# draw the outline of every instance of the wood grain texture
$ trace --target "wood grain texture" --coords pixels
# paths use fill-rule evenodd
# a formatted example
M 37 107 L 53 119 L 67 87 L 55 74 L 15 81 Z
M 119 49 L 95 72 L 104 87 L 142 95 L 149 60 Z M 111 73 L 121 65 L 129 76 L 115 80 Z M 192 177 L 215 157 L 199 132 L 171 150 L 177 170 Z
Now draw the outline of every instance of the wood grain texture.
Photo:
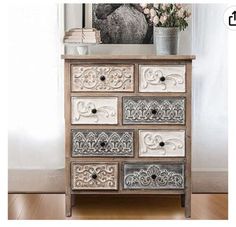
M 126 59 L 135 60 L 191 60 L 195 59 L 195 55 L 76 55 L 78 56 L 72 55 L 62 55 L 61 58 L 63 59 L 74 60 L 106 60 L 110 59 L 115 60 L 128 60 Z
M 72 147 L 70 135 L 66 137 L 69 141 L 66 147 L 66 151 L 67 157 L 66 161 L 68 166 L 71 162 L 75 161 L 108 162 L 113 161 L 118 162 L 120 167 L 119 171 L 119 189 L 117 192 L 107 191 L 97 191 L 96 194 L 124 194 L 126 193 L 130 195 L 133 193 L 140 194 L 184 194 L 184 198 L 185 204 L 185 213 L 186 217 L 191 217 L 191 134 L 191 62 L 196 56 L 180 56 L 174 55 L 172 56 L 75 56 L 64 56 L 65 64 L 69 65 L 65 74 L 68 80 L 70 80 L 70 70 L 72 65 L 82 64 L 91 65 L 89 66 L 104 64 L 114 64 L 119 65 L 123 64 L 130 65 L 128 64 L 134 65 L 134 92 L 103 92 L 105 93 L 100 92 L 96 97 L 103 99 L 110 97 L 116 97 L 118 101 L 117 108 L 118 119 L 116 125 L 100 124 L 88 125 L 90 124 L 84 124 L 79 126 L 68 124 L 66 125 L 67 133 L 73 129 L 130 129 L 134 129 L 135 144 L 134 145 L 134 157 L 116 158 L 101 157 L 97 158 L 93 157 L 70 157 Z M 165 129 L 186 130 L 186 143 L 185 141 L 186 152 L 185 157 L 165 157 L 164 160 L 169 162 L 170 165 L 176 161 L 185 165 L 185 189 L 162 190 L 158 191 L 148 190 L 137 192 L 122 190 L 123 164 L 124 161 L 141 161 L 145 162 L 152 161 L 160 161 L 163 159 L 159 157 L 139 157 L 138 154 L 139 150 L 138 137 L 138 131 L 141 129 Z M 138 124 L 132 125 L 130 124 L 124 125 L 124 114 L 122 110 L 123 106 L 123 97 L 131 98 L 131 96 L 142 99 L 151 99 L 150 98 L 160 99 L 164 97 L 167 99 L 184 99 L 184 107 L 183 111 L 184 119 L 180 124 L 177 122 L 173 122 L 172 125 L 168 125 L 166 121 L 161 124 L 155 125 L 144 125 L 143 121 Z M 149 93 L 139 92 L 139 65 L 157 65 L 164 66 L 185 66 L 185 82 L 186 92 L 169 92 L 165 93 L 151 92 Z M 65 87 L 67 96 L 67 100 L 69 100 L 68 96 L 82 98 L 90 98 L 94 97 L 94 93 L 72 92 L 69 85 Z M 72 191 L 68 179 L 66 182 L 69 194 L 94 194 L 94 192 L 89 190 L 85 191 Z M 66 112 L 71 116 L 71 109 L 65 103 Z M 67 168 L 66 178 L 70 177 L 70 173 Z M 71 204 L 71 197 L 69 197 L 67 204 Z M 70 214 L 67 207 L 67 215 Z
M 64 216 L 64 195 L 46 194 L 10 194 L 8 197 L 8 219 L 11 220 L 73 220 L 164 220 L 185 220 L 184 208 L 180 207 L 180 195 L 164 195 L 158 196 L 154 195 L 138 196 L 126 195 L 120 196 L 95 196 L 89 195 L 89 197 L 80 195 L 81 196 L 76 197 L 76 206 L 73 207 L 73 215 L 69 218 Z M 192 220 L 228 220 L 228 194 L 192 194 Z

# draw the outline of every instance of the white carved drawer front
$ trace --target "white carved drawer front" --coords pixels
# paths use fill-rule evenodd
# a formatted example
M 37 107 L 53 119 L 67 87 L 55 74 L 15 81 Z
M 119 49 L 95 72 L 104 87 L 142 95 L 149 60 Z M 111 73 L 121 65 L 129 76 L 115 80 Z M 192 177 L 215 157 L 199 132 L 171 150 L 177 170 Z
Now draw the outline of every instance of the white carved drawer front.
M 72 68 L 72 91 L 76 91 L 80 92 L 87 91 L 126 91 L 133 91 L 134 87 L 134 66 L 132 65 L 77 65 L 73 65 Z
M 183 130 L 175 130 L 177 131 L 171 130 L 139 130 L 139 156 L 142 157 L 155 157 L 176 156 L 184 156 L 185 154 L 185 131 Z
M 174 66 L 168 66 L 140 65 L 139 68 L 139 91 L 142 92 L 185 92 L 185 67 L 184 65 Z
M 119 164 L 110 162 L 111 163 L 88 163 L 72 162 L 71 167 L 71 184 L 72 190 L 117 190 L 118 188 L 118 165 Z
M 118 120 L 117 117 L 117 111 L 118 99 L 115 97 L 88 97 L 84 98 L 78 97 L 72 97 L 71 103 L 72 107 L 72 112 L 71 110 L 72 115 L 71 118 L 72 124 L 117 124 Z

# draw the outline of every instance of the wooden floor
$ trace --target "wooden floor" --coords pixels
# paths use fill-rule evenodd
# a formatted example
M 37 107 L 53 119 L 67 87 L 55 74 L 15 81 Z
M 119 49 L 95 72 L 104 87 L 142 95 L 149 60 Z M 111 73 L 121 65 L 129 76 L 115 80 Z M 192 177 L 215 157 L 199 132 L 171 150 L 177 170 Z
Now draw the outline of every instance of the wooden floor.
M 184 219 L 184 208 L 181 208 L 179 195 L 159 197 L 161 196 L 141 197 L 105 197 L 84 197 L 76 198 L 76 206 L 73 207 L 73 216 L 67 219 L 64 215 L 65 206 L 64 203 L 64 194 L 9 194 L 8 203 L 8 218 L 12 220 L 15 219 L 34 219 L 38 220 L 47 219 L 51 220 L 72 219 L 86 220 L 90 219 L 95 220 L 103 219 L 118 220 L 125 220 L 129 219 L 140 220 L 180 219 Z M 192 219 L 206 219 L 210 220 L 215 219 L 228 219 L 228 194 L 192 194 Z

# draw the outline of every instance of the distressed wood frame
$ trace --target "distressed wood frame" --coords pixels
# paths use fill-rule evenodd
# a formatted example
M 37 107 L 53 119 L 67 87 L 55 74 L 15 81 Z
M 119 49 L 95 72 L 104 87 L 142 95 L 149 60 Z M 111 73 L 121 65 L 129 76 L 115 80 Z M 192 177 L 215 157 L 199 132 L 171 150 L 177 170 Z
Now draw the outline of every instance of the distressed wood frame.
M 191 99 L 192 61 L 196 56 L 181 55 L 161 56 L 133 56 L 129 55 L 127 56 L 62 56 L 65 62 L 64 73 L 64 102 L 65 108 L 64 112 L 65 120 L 65 179 L 65 186 L 66 190 L 65 200 L 66 216 L 71 216 L 72 198 L 75 194 L 110 194 L 115 195 L 134 194 L 138 195 L 147 194 L 177 194 L 181 195 L 181 205 L 185 207 L 185 217 L 187 218 L 191 217 Z M 118 97 L 118 125 L 71 125 L 71 97 L 74 96 L 85 97 L 94 96 L 94 93 L 84 92 L 71 92 L 71 65 L 75 65 L 84 64 L 88 65 L 91 64 L 134 64 L 134 92 L 99 92 L 96 96 L 105 97 L 110 97 L 108 96 Z M 135 145 L 134 150 L 134 157 L 81 157 L 71 158 L 71 129 L 93 129 L 134 129 L 134 140 L 138 142 L 138 137 L 139 129 L 166 129 L 164 130 L 172 129 L 176 130 L 180 129 L 185 130 L 185 157 L 139 157 L 138 145 Z M 137 125 L 122 125 L 122 96 L 146 96 L 185 97 L 185 125 Z M 126 162 L 134 162 L 168 162 L 169 164 L 174 163 L 184 163 L 185 167 L 185 188 L 176 190 L 123 190 L 122 184 L 123 180 L 123 163 Z M 118 171 L 118 191 L 113 191 L 100 190 L 98 191 L 91 190 L 81 191 L 71 191 L 71 162 L 78 161 L 82 162 L 86 161 L 95 162 L 117 162 L 119 170 Z M 186 88 L 185 92 L 158 93 L 152 92 L 139 92 L 139 64 L 146 65 L 186 65 L 185 80 Z

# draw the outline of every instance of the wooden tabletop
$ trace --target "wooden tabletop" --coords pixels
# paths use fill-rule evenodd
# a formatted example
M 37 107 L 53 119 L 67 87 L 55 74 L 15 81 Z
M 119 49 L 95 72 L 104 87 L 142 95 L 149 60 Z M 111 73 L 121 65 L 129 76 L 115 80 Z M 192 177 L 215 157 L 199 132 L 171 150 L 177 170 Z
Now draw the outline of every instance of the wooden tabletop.
M 61 58 L 64 59 L 82 59 L 87 60 L 85 59 L 91 60 L 96 59 L 105 60 L 109 59 L 124 60 L 130 59 L 141 60 L 192 60 L 196 58 L 195 55 L 62 55 Z

